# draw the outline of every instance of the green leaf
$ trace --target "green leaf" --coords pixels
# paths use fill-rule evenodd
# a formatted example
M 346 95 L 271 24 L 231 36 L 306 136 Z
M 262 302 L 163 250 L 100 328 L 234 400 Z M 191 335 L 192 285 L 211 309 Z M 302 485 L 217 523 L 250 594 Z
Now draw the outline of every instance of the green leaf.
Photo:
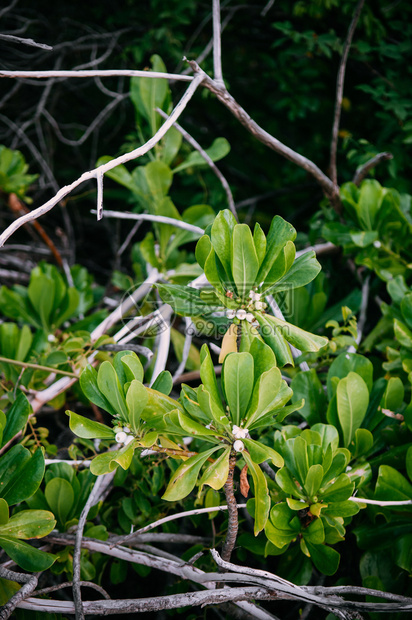
M 352 450 L 353 456 L 355 458 L 364 455 L 370 451 L 373 445 L 373 441 L 374 441 L 372 433 L 368 430 L 363 428 L 358 428 L 355 433 L 353 441 L 354 445 L 354 450 Z
M 243 441 L 254 463 L 259 464 L 265 461 L 270 460 L 277 468 L 283 467 L 284 463 L 283 459 L 280 454 L 271 448 L 255 440 L 245 438 Z
M 311 250 L 312 251 L 306 252 L 295 260 L 292 266 L 288 271 L 273 287 L 275 292 L 286 291 L 304 286 L 311 282 L 317 276 L 321 269 L 321 265 L 316 258 L 315 252 Z
M 201 491 L 204 484 L 209 485 L 212 489 L 217 490 L 221 489 L 227 481 L 229 470 L 230 446 L 224 450 L 224 452 L 211 464 L 210 464 L 204 472 L 199 482 L 199 491 Z
M 120 465 L 114 460 L 119 452 L 120 451 L 112 451 L 97 455 L 92 461 L 90 465 L 90 470 L 93 475 L 97 476 L 112 472 Z
M 402 405 L 404 398 L 404 387 L 402 381 L 399 377 L 390 377 L 388 381 L 382 403 L 383 407 L 392 411 L 398 410 Z
M 293 357 L 289 346 L 283 335 L 269 319 L 269 315 L 264 315 L 257 312 L 255 316 L 259 323 L 261 335 L 266 344 L 272 349 L 275 354 L 278 366 L 281 367 L 287 364 L 294 365 Z
M 28 297 L 32 305 L 40 320 L 40 323 L 43 329 L 47 332 L 50 328 L 50 316 L 53 308 L 55 293 L 55 283 L 53 279 L 43 274 L 32 274 L 27 292 L 28 292 Z
M 360 375 L 367 385 L 369 392 L 372 388 L 373 380 L 373 366 L 370 360 L 361 355 L 352 353 L 342 353 L 333 361 L 329 369 L 327 379 L 327 383 L 328 397 L 331 398 L 334 392 L 333 393 L 332 381 L 333 377 L 337 377 L 341 379 L 347 376 L 352 371 Z
M 335 481 L 324 490 L 322 490 L 319 494 L 323 501 L 330 502 L 342 502 L 348 499 L 351 495 L 354 489 L 354 484 L 347 475 L 343 473 L 338 476 Z
M 103 424 L 84 417 L 67 409 L 66 413 L 70 419 L 69 425 L 72 432 L 79 437 L 91 439 L 114 439 L 115 435 L 113 429 Z
M 407 293 L 403 298 L 400 305 L 401 305 L 401 311 L 404 318 L 409 328 L 412 328 L 412 293 Z
M 220 446 L 216 446 L 206 451 L 191 457 L 181 464 L 173 475 L 162 498 L 168 501 L 177 501 L 187 496 L 193 489 L 196 483 L 201 467 L 214 452 L 222 447 Z
M 257 256 L 258 257 L 259 267 L 260 267 L 266 254 L 266 237 L 259 223 L 256 221 L 253 234 L 253 239 Z
M 395 318 L 394 321 L 394 329 L 395 337 L 401 345 L 409 349 L 412 349 L 412 331 L 402 322 Z
M 305 418 L 310 426 L 322 420 L 325 414 L 326 404 L 326 397 L 321 383 L 317 375 L 316 370 L 313 368 L 306 372 L 300 372 L 292 379 L 290 386 L 293 392 L 292 398 L 292 402 L 296 402 L 303 398 L 305 402 L 299 413 Z
M 310 467 L 307 473 L 306 478 L 304 484 L 304 488 L 308 497 L 313 498 L 317 494 L 322 482 L 323 477 L 324 473 L 323 467 L 319 464 L 315 464 Z
M 245 224 L 240 224 L 235 226 L 232 237 L 231 264 L 233 277 L 237 290 L 238 294 L 242 299 L 246 299 L 252 287 L 254 286 L 259 268 L 259 263 L 255 248 L 251 231 L 249 227 Z
M 38 572 L 46 570 L 54 563 L 57 558 L 57 556 L 38 550 L 27 543 L 20 540 L 2 536 L 0 539 L 0 545 L 11 559 L 22 568 L 30 572 Z
M 360 375 L 354 372 L 350 372 L 346 378 L 340 380 L 337 389 L 337 406 L 338 416 L 343 435 L 344 443 L 346 447 L 351 443 L 356 431 L 360 426 L 365 416 L 369 402 L 369 392 L 366 384 Z
M 9 537 L 21 539 L 25 539 L 40 538 L 49 534 L 55 526 L 56 522 L 52 513 L 44 510 L 23 510 L 16 514 L 12 515 L 9 520 L 5 525 L 0 526 L 0 537 Z
M 196 259 L 201 268 L 204 269 L 205 262 L 210 253 L 212 249 L 212 244 L 209 235 L 203 235 L 199 240 L 196 245 L 195 254 Z
M 260 376 L 253 388 L 253 394 L 247 409 L 246 418 L 246 425 L 251 425 L 257 420 L 273 409 L 282 383 L 282 377 L 279 369 L 274 367 L 260 375 Z
M 3 437 L 0 443 L 0 445 L 4 445 L 16 435 L 25 425 L 32 410 L 31 406 L 27 398 L 23 392 L 19 391 L 16 399 L 7 414 L 7 420 L 6 425 L 3 431 Z
M 412 481 L 412 445 L 410 448 L 409 446 L 406 456 L 406 469 L 410 480 Z
M 218 161 L 227 155 L 230 150 L 230 144 L 225 138 L 219 137 L 213 141 L 211 146 L 207 149 L 204 150 L 214 162 Z M 194 150 L 183 163 L 173 169 L 173 173 L 180 172 L 188 168 L 191 168 L 199 166 L 204 167 L 208 165 L 201 154 Z
M 109 403 L 116 412 L 125 421 L 127 421 L 127 408 L 124 396 L 115 370 L 111 363 L 107 361 L 104 361 L 99 368 L 97 378 L 97 384 L 99 389 Z
M 8 522 L 9 518 L 9 508 L 7 502 L 2 498 L 0 498 L 0 525 L 2 526 Z
M 338 569 L 340 558 L 340 554 L 334 549 L 323 544 L 319 545 L 313 544 L 309 541 L 305 541 L 312 560 L 317 569 L 323 574 L 328 575 L 333 575 Z
M 231 240 L 234 228 L 234 225 L 230 226 L 229 222 L 231 221 L 225 211 L 220 211 L 216 217 L 211 229 L 211 244 L 222 265 L 227 277 L 226 288 L 233 282 L 232 267 L 232 247 Z
M 220 408 L 222 407 L 221 402 L 221 398 L 218 387 L 217 382 L 216 375 L 213 363 L 208 346 L 204 344 L 201 349 L 200 354 L 201 363 L 200 372 L 200 377 L 203 384 L 213 399 Z
M 113 416 L 117 415 L 116 410 L 111 405 L 101 392 L 98 386 L 97 379 L 97 372 L 91 365 L 87 365 L 80 375 L 80 385 L 82 390 L 85 395 L 92 403 L 108 412 Z
M 242 353 L 233 353 L 226 356 L 222 369 L 222 378 L 226 401 L 229 407 L 230 416 L 233 424 L 239 425 L 245 416 L 252 393 L 253 388 L 254 370 L 254 364 L 253 357 L 248 353 L 244 352 Z
M 138 113 L 144 117 L 150 124 L 152 136 L 156 132 L 158 124 L 162 119 L 155 110 L 157 107 L 162 108 L 169 89 L 167 79 L 159 79 L 136 77 L 132 77 L 130 84 L 130 97 Z M 152 70 L 158 72 L 166 72 L 166 68 L 161 58 L 157 55 L 151 56 Z
M 6 500 L 9 506 L 19 503 L 31 497 L 37 490 L 43 478 L 45 466 L 43 453 L 41 449 L 37 449 L 33 455 L 25 448 L 19 444 L 14 446 L 3 455 L 0 459 L 0 496 Z
M 275 216 L 272 221 L 266 240 L 266 253 L 262 263 L 261 264 L 256 280 L 259 283 L 266 280 L 266 278 L 271 268 L 281 251 L 288 241 L 292 241 L 293 242 L 296 237 L 296 231 L 292 225 L 279 216 Z
M 291 474 L 285 466 L 276 474 L 276 481 L 279 486 L 286 494 L 303 499 L 305 498 L 305 494 L 299 489 L 296 483 Z
M 137 434 L 139 429 L 139 424 L 141 416 L 141 412 L 145 409 L 148 401 L 148 396 L 146 388 L 142 385 L 141 381 L 135 380 L 131 381 L 129 388 L 126 395 L 126 402 L 129 412 L 128 419 L 134 432 Z
M 362 184 L 360 189 L 359 200 L 356 209 L 361 226 L 367 230 L 373 230 L 377 213 L 381 205 L 385 192 L 385 191 L 377 181 L 372 179 L 366 179 Z
M 317 352 L 328 343 L 328 339 L 325 337 L 316 335 L 301 329 L 285 321 L 270 315 L 266 315 L 266 320 L 273 329 L 280 332 L 285 340 L 302 351 Z
M 311 523 L 309 525 L 306 529 L 303 530 L 303 537 L 307 545 L 308 542 L 314 545 L 318 545 L 323 543 L 325 539 L 325 534 L 323 524 L 321 519 L 317 518 Z
M 182 135 L 176 128 L 172 126 L 167 132 L 162 141 L 163 148 L 161 153 L 162 161 L 169 166 L 171 165 L 177 154 L 181 146 L 182 140 Z
M 130 352 L 130 354 L 123 355 L 121 358 L 121 363 L 124 367 L 124 370 L 126 375 L 127 381 L 133 381 L 134 379 L 142 383 L 144 376 L 144 370 L 142 365 L 139 359 L 136 354 Z
M 162 299 L 166 303 L 170 304 L 176 313 L 183 316 L 194 316 L 194 317 L 210 313 L 217 309 L 216 304 L 209 304 L 201 298 L 199 290 L 186 286 L 169 284 L 165 285 L 157 283 L 156 286 Z
M 375 491 L 375 499 L 386 501 L 395 501 L 412 500 L 412 486 L 402 474 L 392 467 L 387 465 L 380 465 Z M 410 506 L 405 506 L 405 508 L 410 510 Z M 402 507 L 398 505 L 397 510 L 401 509 Z
M 74 491 L 72 485 L 65 479 L 56 477 L 48 482 L 45 489 L 45 496 L 49 506 L 60 523 L 64 527 L 72 509 L 75 501 Z
M 301 525 L 299 519 L 296 515 L 296 512 L 290 509 L 284 502 L 277 504 L 270 510 L 270 518 L 265 527 L 265 533 L 270 542 L 278 548 L 282 548 L 286 546 L 296 539 L 301 530 Z
M 266 480 L 265 476 L 259 466 L 255 464 L 247 452 L 243 452 L 243 457 L 252 476 L 254 487 L 255 506 L 254 519 L 254 531 L 255 537 L 262 530 L 264 529 L 268 520 L 269 513 L 271 502 Z
M 152 389 L 157 391 L 168 396 L 173 388 L 173 380 L 171 375 L 169 371 L 162 371 L 156 378 L 151 387 Z

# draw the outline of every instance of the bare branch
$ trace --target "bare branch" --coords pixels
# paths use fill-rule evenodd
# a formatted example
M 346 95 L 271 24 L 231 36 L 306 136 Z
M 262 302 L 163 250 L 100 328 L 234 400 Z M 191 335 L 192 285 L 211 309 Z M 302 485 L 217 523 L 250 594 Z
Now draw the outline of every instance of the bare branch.
M 54 78 L 65 78 L 114 77 L 119 76 L 130 77 L 161 78 L 182 81 L 192 81 L 194 78 L 190 76 L 178 74 L 172 74 L 161 72 L 134 70 L 61 70 L 57 71 L 53 70 L 47 71 L 12 71 L 0 70 L 0 78 L 33 78 L 37 79 Z
M 213 53 L 214 75 L 214 79 L 217 84 L 224 85 L 223 79 L 221 57 L 221 29 L 220 6 L 220 0 L 213 0 Z
M 204 235 L 204 230 L 199 227 L 171 217 L 149 214 L 145 213 L 139 214 L 106 210 L 104 213 L 104 217 L 140 221 L 153 221 L 158 223 L 171 225 L 199 235 Z M 97 210 L 91 210 L 91 214 L 96 214 Z
M 138 535 L 153 529 L 158 526 L 170 521 L 186 517 L 191 516 L 213 512 L 217 511 L 228 510 L 228 506 L 225 505 L 206 508 L 204 508 L 181 512 L 179 513 L 173 514 L 158 520 L 148 525 L 125 537 L 120 538 L 120 540 L 116 542 L 116 544 L 125 543 L 133 540 Z M 242 508 L 246 507 L 246 504 L 237 504 L 237 508 Z
M 337 154 L 338 135 L 341 113 L 345 75 L 347 60 L 353 37 L 363 6 L 365 0 L 359 0 L 357 5 L 350 25 L 348 31 L 346 39 L 344 44 L 342 56 L 338 72 L 336 88 L 335 107 L 330 152 L 330 176 L 333 183 L 337 186 L 337 164 L 336 160 Z
M 269 1 L 262 10 L 261 12 L 261 16 L 263 17 L 267 16 L 266 15 L 272 7 L 275 1 L 276 0 L 269 0 Z
M 20 606 L 21 602 L 28 598 L 30 594 L 34 591 L 37 586 L 39 573 L 38 574 L 30 575 L 27 581 L 2 607 L 0 611 L 0 620 L 6 620 L 10 618 L 16 608 Z
M 235 546 L 238 532 L 238 507 L 234 493 L 233 479 L 236 462 L 236 455 L 234 452 L 230 455 L 228 476 L 224 487 L 224 491 L 228 509 L 228 529 L 222 552 L 222 558 L 226 561 L 230 562 L 231 555 Z
M 93 506 L 100 495 L 102 486 L 105 484 L 107 478 L 113 479 L 114 474 L 114 473 L 104 475 L 97 478 L 93 488 L 81 513 L 77 527 L 73 556 L 73 596 L 76 613 L 76 620 L 84 620 L 84 616 L 83 605 L 81 596 L 80 575 L 81 568 L 80 557 L 83 532 L 89 510 Z
M 381 162 L 386 161 L 393 159 L 393 155 L 389 152 L 383 152 L 378 154 L 361 166 L 357 168 L 354 176 L 352 182 L 358 186 L 366 176 L 368 172 Z
M 167 304 L 161 307 L 165 309 L 162 313 L 162 324 L 157 343 L 157 353 L 150 384 L 152 386 L 157 377 L 165 370 L 169 353 L 171 335 L 170 326 L 170 321 L 173 309 Z
M 0 33 L 0 39 L 8 41 L 12 43 L 17 43 L 26 45 L 38 48 L 49 51 L 54 48 L 46 44 L 36 42 L 30 38 L 23 38 L 12 35 Z
M 196 606 L 215 605 L 227 602 L 231 602 L 251 600 L 271 600 L 274 596 L 263 588 L 249 587 L 241 587 L 239 588 L 226 588 L 218 590 L 210 590 L 163 596 L 138 599 L 91 601 L 84 603 L 84 610 L 87 615 L 94 615 L 103 616 L 117 614 L 146 612 L 180 608 L 188 606 Z M 41 600 L 30 598 L 18 607 L 25 609 L 30 609 L 38 611 L 70 614 L 74 614 L 74 604 L 68 601 L 50 600 Z
M 359 497 L 350 497 L 349 500 L 356 503 L 363 504 L 377 505 L 383 507 L 412 505 L 412 500 L 388 501 L 380 500 L 366 499 Z
M 229 207 L 235 217 L 237 222 L 239 221 L 231 190 L 229 185 L 226 179 L 213 161 L 201 146 L 186 130 L 182 128 L 180 124 L 176 123 L 173 125 L 181 134 L 188 143 L 199 152 L 209 166 L 220 181 L 226 193 Z M 164 119 L 168 119 L 168 115 L 158 108 L 156 110 Z
M 97 174 L 104 174 L 119 165 L 137 158 L 143 155 L 153 148 L 160 140 L 181 114 L 192 97 L 200 83 L 204 80 L 202 75 L 197 75 L 190 84 L 179 102 L 168 119 L 159 129 L 154 136 L 143 145 L 130 152 L 118 157 L 103 165 L 93 170 L 84 173 L 74 182 L 60 189 L 54 197 L 40 207 L 21 217 L 11 224 L 0 236 L 0 247 L 4 244 L 7 239 L 19 228 L 24 224 L 37 218 L 43 215 L 49 211 L 66 196 L 85 181 L 95 178 Z M 148 71 L 147 75 L 151 75 Z
M 209 77 L 194 61 L 187 61 L 196 75 L 203 75 L 203 85 L 209 90 L 216 95 L 219 100 L 226 106 L 245 128 L 261 142 L 290 161 L 294 163 L 305 170 L 315 178 L 332 204 L 336 205 L 340 204 L 339 189 L 320 169 L 317 165 L 284 144 L 260 127 L 237 102 L 224 86 L 220 85 Z

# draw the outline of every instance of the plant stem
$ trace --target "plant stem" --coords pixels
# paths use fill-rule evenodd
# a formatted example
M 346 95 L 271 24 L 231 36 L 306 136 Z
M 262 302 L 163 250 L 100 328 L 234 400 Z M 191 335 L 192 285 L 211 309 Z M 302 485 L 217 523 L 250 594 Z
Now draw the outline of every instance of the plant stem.
M 60 370 L 56 368 L 40 365 L 32 363 L 15 360 L 3 357 L 0 357 L 0 362 L 18 366 L 25 368 L 31 368 L 37 370 L 41 370 L 51 372 L 51 373 L 63 375 L 75 378 L 79 378 L 76 374 L 72 372 Z
M 236 542 L 238 527 L 238 509 L 234 493 L 233 483 L 233 479 L 236 461 L 236 453 L 232 451 L 229 462 L 229 472 L 227 480 L 224 486 L 225 495 L 228 508 L 228 532 L 223 546 L 222 557 L 225 561 L 229 562 Z

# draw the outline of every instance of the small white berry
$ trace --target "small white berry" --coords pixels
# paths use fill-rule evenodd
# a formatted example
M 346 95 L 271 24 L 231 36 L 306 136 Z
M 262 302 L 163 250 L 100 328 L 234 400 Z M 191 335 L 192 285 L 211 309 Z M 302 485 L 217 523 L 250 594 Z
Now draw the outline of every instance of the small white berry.
M 265 306 L 264 302 L 260 301 L 255 301 L 255 309 L 258 310 L 263 310 Z
M 247 313 L 245 319 L 246 317 L 246 320 L 251 324 L 254 319 L 254 317 L 252 313 Z
M 233 449 L 237 452 L 241 452 L 244 451 L 245 447 L 243 442 L 239 439 L 235 441 L 233 445 Z
M 123 431 L 117 432 L 115 438 L 118 443 L 125 443 L 126 437 L 127 439 L 127 434 Z
M 245 319 L 247 314 L 245 310 L 243 309 L 238 309 L 236 313 L 236 317 L 240 320 L 244 320 Z
M 227 308 L 226 313 L 227 318 L 232 319 L 235 317 L 236 313 L 237 312 L 233 309 L 228 309 Z
M 381 242 L 377 240 L 373 242 L 373 246 L 378 249 L 381 247 Z

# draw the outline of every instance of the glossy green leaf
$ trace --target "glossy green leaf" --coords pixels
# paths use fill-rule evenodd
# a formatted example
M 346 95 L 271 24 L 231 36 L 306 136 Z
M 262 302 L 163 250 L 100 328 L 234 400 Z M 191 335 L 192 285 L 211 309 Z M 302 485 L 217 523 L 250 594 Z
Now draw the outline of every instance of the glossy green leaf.
M 32 496 L 37 490 L 43 478 L 45 467 L 44 458 L 42 450 L 38 449 L 32 454 L 25 448 L 21 444 L 17 444 L 7 451 L 0 459 L 0 496 L 6 500 L 9 506 L 16 504 Z
M 2 526 L 8 522 L 9 518 L 9 508 L 7 502 L 2 498 L 0 498 L 0 525 Z
M 402 322 L 397 319 L 394 319 L 394 329 L 395 337 L 401 345 L 409 349 L 412 349 L 412 331 Z
M 251 231 L 249 227 L 245 224 L 240 224 L 235 226 L 232 237 L 231 263 L 233 278 L 239 295 L 242 299 L 246 299 L 252 287 L 254 286 L 259 268 L 259 263 L 255 248 Z
M 112 472 L 120 465 L 114 460 L 120 450 L 103 453 L 98 455 L 92 460 L 90 466 L 90 470 L 93 475 L 97 476 Z
M 321 491 L 320 495 L 324 501 L 329 502 L 342 502 L 348 499 L 351 495 L 354 489 L 354 484 L 346 474 L 340 474 L 333 483 L 329 485 L 326 489 Z
M 45 331 L 50 330 L 50 317 L 53 307 L 55 292 L 55 283 L 53 279 L 44 274 L 40 274 L 36 277 L 32 276 L 27 290 L 29 299 L 40 320 L 40 324 Z
M 121 359 L 121 363 L 124 367 L 125 373 L 128 381 L 132 381 L 134 379 L 138 380 L 139 382 L 143 382 L 144 374 L 144 370 L 142 365 L 139 359 L 136 354 L 126 354 Z
M 220 448 L 220 446 L 215 446 L 213 448 L 191 457 L 182 463 L 173 475 L 162 498 L 168 501 L 177 501 L 187 496 L 193 489 L 196 483 L 201 467 L 214 452 Z
M 375 499 L 386 501 L 395 501 L 412 500 L 412 485 L 402 474 L 392 467 L 387 465 L 381 465 L 379 469 L 375 490 Z M 402 509 L 399 505 L 396 509 Z
M 323 544 L 319 545 L 317 544 L 313 544 L 309 541 L 305 541 L 312 560 L 317 569 L 323 574 L 328 575 L 334 575 L 338 568 L 340 559 L 340 554 L 335 549 Z
M 300 411 L 300 415 L 302 415 L 310 425 L 320 422 L 325 414 L 326 404 L 326 397 L 321 383 L 317 375 L 316 370 L 312 368 L 308 371 L 299 373 L 293 377 L 290 386 L 293 391 L 292 402 L 296 402 L 302 398 L 304 399 L 304 404 Z
M 272 462 L 277 468 L 283 467 L 284 463 L 283 459 L 280 454 L 273 449 L 267 446 L 260 442 L 250 439 L 246 438 L 241 441 L 243 441 L 250 455 L 250 457 L 254 463 L 259 464 L 263 462 L 268 460 Z
M 266 254 L 266 237 L 259 223 L 256 221 L 253 233 L 253 239 L 257 256 L 258 257 L 259 267 L 260 267 Z
M 7 420 L 6 425 L 3 431 L 3 437 L 0 443 L 0 445 L 4 445 L 16 435 L 25 425 L 32 410 L 31 406 L 27 398 L 23 392 L 19 391 L 16 399 L 7 413 Z
M 326 345 L 329 340 L 325 337 L 316 335 L 301 329 L 285 321 L 270 315 L 266 315 L 266 320 L 272 327 L 272 329 L 280 332 L 285 340 L 302 351 L 307 351 L 316 352 Z
M 272 221 L 266 240 L 266 254 L 259 270 L 256 280 L 258 282 L 266 281 L 265 280 L 274 262 L 277 258 L 282 249 L 289 240 L 293 242 L 296 237 L 296 231 L 292 225 L 279 216 L 275 216 Z
M 296 259 L 291 267 L 288 271 L 274 286 L 275 292 L 285 291 L 304 286 L 313 281 L 321 269 L 321 265 L 317 260 L 314 251 L 308 251 Z
M 361 355 L 352 353 L 341 353 L 332 363 L 328 372 L 327 383 L 328 395 L 330 399 L 333 393 L 332 382 L 333 377 L 337 377 L 341 379 L 347 376 L 352 371 L 360 375 L 367 385 L 369 392 L 372 388 L 373 378 L 373 366 L 370 360 Z
M 264 315 L 260 313 L 256 313 L 255 316 L 259 323 L 261 336 L 265 342 L 273 351 L 276 357 L 278 366 L 281 367 L 287 364 L 294 365 L 293 357 L 289 346 L 284 336 L 268 318 L 269 315 Z
M 49 506 L 60 523 L 64 526 L 74 505 L 75 499 L 74 491 L 72 485 L 65 479 L 56 477 L 48 482 L 45 489 L 45 496 Z
M 98 386 L 97 379 L 97 372 L 91 365 L 87 365 L 80 375 L 80 385 L 82 390 L 85 395 L 92 403 L 108 412 L 113 416 L 116 416 L 117 412 L 111 405 L 101 392 Z
M 339 420 L 342 431 L 345 446 L 349 446 L 354 436 L 356 431 L 360 426 L 363 420 L 367 410 L 369 402 L 369 392 L 366 384 L 360 375 L 354 372 L 350 372 L 346 378 L 340 380 L 337 389 L 337 408 Z
M 227 277 L 226 288 L 233 281 L 232 268 L 232 245 L 231 240 L 234 226 L 230 226 L 227 213 L 220 211 L 215 219 L 211 229 L 211 244 L 222 265 Z
M 206 468 L 199 482 L 199 489 L 200 491 L 205 484 L 216 490 L 221 489 L 227 481 L 229 470 L 230 446 L 224 450 L 224 451 L 215 461 Z
M 230 146 L 226 138 L 218 137 L 213 142 L 211 146 L 207 149 L 205 149 L 206 152 L 213 161 L 218 161 L 227 155 L 230 150 Z M 173 173 L 180 172 L 188 168 L 191 168 L 199 166 L 203 167 L 207 165 L 202 155 L 198 151 L 193 151 L 185 161 L 175 168 L 173 169 Z
M 254 485 L 255 510 L 254 515 L 254 532 L 255 536 L 264 529 L 268 519 L 271 502 L 267 485 L 266 479 L 259 465 L 255 464 L 247 452 L 243 452 L 243 457 L 248 467 L 248 472 L 251 473 Z
M 127 421 L 127 408 L 124 395 L 114 368 L 110 362 L 104 361 L 99 368 L 97 378 L 97 384 L 100 391 L 116 412 L 123 420 Z
M 253 388 L 254 370 L 254 364 L 253 357 L 248 353 L 232 353 L 226 357 L 222 369 L 222 377 L 226 401 L 229 407 L 230 415 L 233 424 L 239 425 L 245 416 L 252 393 Z
M 317 518 L 311 523 L 309 525 L 306 529 L 302 532 L 306 545 L 308 542 L 314 545 L 318 545 L 323 543 L 325 539 L 325 534 L 323 524 L 321 519 Z
M 155 110 L 157 107 L 162 108 L 168 92 L 168 83 L 166 79 L 159 79 L 136 77 L 132 77 L 130 83 L 130 97 L 138 113 L 144 117 L 150 124 L 152 136 L 156 132 L 158 125 L 162 119 Z M 166 68 L 161 58 L 157 55 L 151 56 L 152 70 L 159 72 L 166 72 Z
M 377 181 L 373 179 L 368 179 L 362 182 L 360 190 L 358 203 L 356 207 L 357 213 L 361 226 L 367 230 L 373 230 L 377 213 L 381 205 L 385 191 Z
M 296 512 L 290 509 L 284 502 L 277 504 L 270 510 L 270 518 L 265 527 L 265 533 L 270 542 L 278 548 L 282 548 L 286 546 L 291 542 L 296 539 L 301 529 L 301 525 L 299 519 L 296 515 Z
M 30 572 L 37 572 L 47 570 L 54 563 L 57 558 L 57 556 L 39 550 L 25 542 L 18 539 L 15 539 L 2 536 L 0 539 L 0 547 L 4 549 L 8 556 L 22 568 Z
M 43 510 L 23 510 L 16 514 L 12 515 L 7 523 L 0 526 L 0 537 L 9 537 L 23 539 L 41 538 L 49 534 L 55 526 L 56 520 L 51 512 Z
M 141 413 L 147 405 L 148 399 L 148 395 L 146 389 L 141 382 L 135 379 L 136 380 L 131 381 L 129 388 L 126 394 L 126 402 L 129 414 L 128 419 L 134 432 L 138 433 L 140 419 L 141 417 Z
M 115 435 L 113 429 L 105 425 L 80 415 L 68 410 L 66 412 L 70 419 L 69 425 L 72 432 L 79 437 L 91 439 L 114 439 Z
M 310 467 L 307 473 L 306 478 L 304 484 L 304 488 L 306 492 L 307 496 L 313 498 L 318 492 L 321 485 L 324 473 L 323 467 L 319 464 L 315 464 Z
M 216 308 L 216 303 L 209 304 L 201 298 L 199 290 L 185 286 L 169 284 L 165 285 L 157 283 L 156 286 L 163 301 L 171 305 L 175 312 L 183 316 L 198 316 L 212 313 Z

